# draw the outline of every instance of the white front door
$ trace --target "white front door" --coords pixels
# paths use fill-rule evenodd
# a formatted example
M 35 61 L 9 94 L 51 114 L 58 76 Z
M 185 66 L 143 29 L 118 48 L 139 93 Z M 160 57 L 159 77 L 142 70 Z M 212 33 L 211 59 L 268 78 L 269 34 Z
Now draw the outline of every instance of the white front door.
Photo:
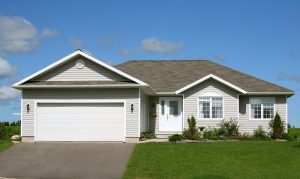
M 159 131 L 182 131 L 182 98 L 180 97 L 160 97 L 159 100 L 160 105 L 159 118 Z

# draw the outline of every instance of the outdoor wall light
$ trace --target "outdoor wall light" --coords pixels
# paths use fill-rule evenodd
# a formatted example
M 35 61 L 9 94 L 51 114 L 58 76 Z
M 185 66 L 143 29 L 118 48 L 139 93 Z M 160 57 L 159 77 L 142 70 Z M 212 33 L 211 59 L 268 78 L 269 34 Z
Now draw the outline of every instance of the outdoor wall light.
M 152 108 L 155 108 L 156 105 L 153 101 L 152 106 Z
M 29 113 L 30 109 L 30 105 L 28 103 L 26 106 L 27 113 Z
M 132 104 L 131 104 L 131 111 L 132 113 L 134 109 L 134 105 Z

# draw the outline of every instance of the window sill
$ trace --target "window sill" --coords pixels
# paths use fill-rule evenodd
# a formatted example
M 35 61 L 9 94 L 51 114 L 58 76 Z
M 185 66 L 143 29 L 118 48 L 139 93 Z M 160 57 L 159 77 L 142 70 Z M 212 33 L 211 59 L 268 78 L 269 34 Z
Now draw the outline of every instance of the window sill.
M 200 120 L 210 120 L 214 121 L 215 119 L 215 121 L 222 120 L 224 119 L 222 118 L 197 118 Z
M 271 118 L 262 118 L 258 119 L 254 118 L 250 118 L 249 120 L 254 121 L 269 121 L 273 119 Z

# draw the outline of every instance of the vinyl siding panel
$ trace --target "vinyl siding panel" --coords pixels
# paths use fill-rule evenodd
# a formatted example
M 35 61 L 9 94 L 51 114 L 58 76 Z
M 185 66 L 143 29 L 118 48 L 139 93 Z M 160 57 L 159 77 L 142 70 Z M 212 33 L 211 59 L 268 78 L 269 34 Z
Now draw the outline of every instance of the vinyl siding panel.
M 239 115 L 239 129 L 241 133 L 247 133 L 252 134 L 254 130 L 258 128 L 261 125 L 265 131 L 269 131 L 270 130 L 269 125 L 269 120 L 260 120 L 262 119 L 253 120 L 249 119 L 250 117 L 250 106 L 249 101 L 250 97 L 255 97 L 253 96 L 240 96 Z M 282 120 L 286 121 L 287 120 L 286 111 L 286 96 L 274 96 L 275 98 L 275 111 L 278 112 L 282 119 Z
M 60 66 L 46 73 L 41 76 L 34 79 L 32 80 L 35 81 L 85 81 L 83 80 L 90 81 L 129 81 L 129 80 L 119 75 L 96 63 L 82 57 L 80 57 L 84 62 L 85 66 L 81 69 L 77 68 L 76 66 L 76 62 L 79 57 L 69 60 L 68 61 Z
M 222 116 L 226 119 L 238 119 L 238 96 L 237 98 L 238 93 L 234 90 L 214 80 L 210 79 L 188 90 L 184 93 L 184 128 L 188 127 L 187 121 L 188 117 L 194 116 L 196 118 L 197 124 L 198 127 L 202 126 L 203 127 L 217 127 L 217 125 L 221 120 L 212 119 L 208 119 L 204 120 L 198 118 L 198 97 L 202 94 L 206 92 L 215 92 L 222 96 L 223 96 L 224 104 L 223 108 L 224 112 L 224 116 Z
M 139 137 L 139 109 L 140 111 L 139 102 L 139 93 L 138 89 L 83 89 L 85 90 L 79 89 L 56 89 L 58 90 L 50 89 L 52 90 L 43 89 L 37 90 L 29 89 L 31 90 L 23 90 L 22 103 L 22 136 L 34 136 L 34 126 L 35 102 L 37 100 L 78 100 L 83 99 L 83 100 L 87 99 L 92 100 L 103 99 L 108 100 L 112 99 L 119 100 L 126 100 L 126 137 Z M 27 113 L 26 106 L 28 103 L 30 106 L 30 111 Z M 133 104 L 135 110 L 131 111 L 130 105 Z
M 140 124 L 141 134 L 148 131 L 148 97 L 144 92 L 140 91 L 140 96 L 141 104 L 140 102 L 141 115 Z

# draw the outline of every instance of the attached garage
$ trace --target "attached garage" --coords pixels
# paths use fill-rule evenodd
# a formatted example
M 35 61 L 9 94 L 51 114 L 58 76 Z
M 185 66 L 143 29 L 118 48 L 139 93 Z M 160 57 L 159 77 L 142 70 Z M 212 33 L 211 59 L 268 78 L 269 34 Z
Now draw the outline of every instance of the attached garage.
M 125 141 L 125 113 L 124 102 L 84 102 L 77 103 L 75 102 L 36 102 L 36 108 L 35 141 Z

